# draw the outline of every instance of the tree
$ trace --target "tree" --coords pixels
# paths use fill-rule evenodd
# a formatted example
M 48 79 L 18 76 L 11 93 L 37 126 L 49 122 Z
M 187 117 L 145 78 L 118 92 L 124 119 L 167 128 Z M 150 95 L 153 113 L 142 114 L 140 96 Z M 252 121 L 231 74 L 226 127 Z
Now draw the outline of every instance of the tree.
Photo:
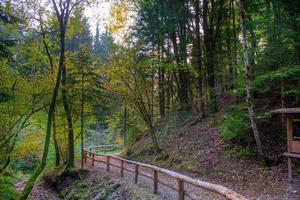
M 154 148 L 158 154 L 161 150 L 155 134 L 154 119 L 152 108 L 151 92 L 152 88 L 151 73 L 151 68 L 147 60 L 143 58 L 143 55 L 138 55 L 138 50 L 134 49 L 130 49 L 119 47 L 119 50 L 113 58 L 110 63 L 110 68 L 107 68 L 106 72 L 108 76 L 111 80 L 112 87 L 110 89 L 127 99 L 133 104 L 137 112 L 144 121 L 149 130 Z M 149 68 L 145 68 L 146 65 Z
M 204 118 L 206 114 L 204 100 L 205 99 L 204 94 L 203 88 L 204 80 L 203 64 L 202 59 L 201 39 L 200 36 L 200 4 L 199 0 L 195 0 L 193 1 L 195 13 L 195 42 L 194 42 L 196 69 L 198 73 L 197 81 L 198 101 L 198 110 L 200 117 L 200 118 Z
M 26 200 L 30 192 L 33 187 L 36 180 L 46 166 L 47 159 L 50 141 L 52 121 L 54 112 L 55 112 L 56 102 L 60 86 L 61 81 L 64 87 L 66 76 L 66 70 L 64 66 L 65 64 L 65 34 L 67 29 L 68 21 L 70 15 L 72 11 L 72 9 L 80 3 L 79 1 L 66 0 L 62 5 L 58 7 L 56 1 L 52 0 L 53 6 L 56 13 L 57 17 L 60 27 L 60 55 L 59 64 L 56 81 L 55 86 L 53 90 L 51 101 L 48 113 L 47 124 L 47 128 L 45 137 L 45 141 L 43 154 L 41 162 L 36 169 L 26 184 L 24 189 L 21 195 L 20 200 Z M 68 163 L 71 168 L 74 163 L 74 149 L 72 149 L 74 143 L 70 145 L 69 149 L 71 149 L 69 157 L 69 163 Z M 69 126 L 69 142 L 73 143 L 72 130 L 72 124 L 68 124 Z M 65 108 L 66 112 L 70 111 L 65 103 Z M 64 89 L 64 96 L 66 91 Z M 67 119 L 70 120 L 70 117 Z M 65 95 L 64 101 L 66 97 Z
M 240 0 L 239 2 L 240 8 L 240 20 L 242 35 L 242 41 L 244 53 L 245 76 L 246 85 L 247 101 L 247 105 L 249 114 L 249 118 L 251 122 L 251 125 L 256 143 L 257 149 L 259 154 L 262 158 L 264 157 L 264 153 L 263 153 L 261 141 L 256 122 L 255 121 L 255 115 L 253 107 L 252 87 L 251 72 L 251 66 L 249 62 L 249 57 L 247 39 L 247 35 L 245 25 L 245 13 L 244 0 Z

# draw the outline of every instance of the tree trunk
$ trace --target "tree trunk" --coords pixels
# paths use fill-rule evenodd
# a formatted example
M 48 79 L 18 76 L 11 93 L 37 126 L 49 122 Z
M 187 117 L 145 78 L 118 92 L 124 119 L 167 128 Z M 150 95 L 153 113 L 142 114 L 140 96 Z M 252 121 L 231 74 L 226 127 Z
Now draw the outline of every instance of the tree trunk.
M 74 132 L 73 127 L 72 114 L 70 109 L 69 106 L 67 98 L 67 94 L 66 77 L 66 72 L 65 61 L 62 65 L 62 77 L 61 81 L 62 85 L 62 99 L 63 105 L 65 112 L 67 121 L 68 129 L 68 160 L 67 167 L 69 168 L 73 168 L 75 163 L 74 162 L 75 155 L 74 148 Z M 65 43 L 61 44 L 61 49 L 65 49 Z M 66 37 L 63 35 L 61 35 L 62 38 Z
M 53 130 L 53 139 L 55 150 L 55 165 L 58 166 L 60 165 L 60 152 L 58 143 L 57 138 L 56 123 L 55 111 L 53 114 L 53 124 L 52 122 Z
M 165 72 L 163 68 L 162 70 L 161 66 L 158 70 L 159 85 L 159 89 L 158 94 L 159 92 L 159 106 L 160 116 L 162 120 L 165 116 L 165 93 L 164 89 L 165 77 Z M 162 56 L 160 54 L 161 52 L 159 47 L 158 49 L 158 59 L 161 63 L 161 58 Z
M 233 59 L 234 73 L 234 77 L 238 76 L 237 75 L 237 42 L 238 40 L 236 32 L 236 27 L 235 10 L 235 1 L 233 0 L 231 0 L 232 17 L 232 21 L 233 37 Z
M 155 134 L 155 129 L 152 123 L 153 122 L 148 122 L 148 126 L 151 136 L 152 141 L 154 145 L 155 151 L 156 153 L 160 153 L 161 151 L 160 147 Z
M 20 197 L 20 200 L 26 200 L 30 193 L 33 187 L 36 180 L 44 169 L 46 165 L 49 147 L 51 134 L 51 128 L 52 124 L 53 114 L 55 110 L 56 102 L 59 90 L 61 80 L 62 70 L 62 64 L 60 64 L 64 62 L 64 49 L 61 49 L 60 54 L 60 63 L 58 71 L 55 85 L 52 96 L 50 107 L 48 112 L 47 125 L 45 138 L 45 142 L 44 146 L 43 155 L 40 163 L 31 176 L 26 184 L 24 189 Z M 63 38 L 61 38 L 60 43 L 64 43 Z
M 122 133 L 123 136 L 123 145 L 125 148 L 126 144 L 126 136 L 127 122 L 127 102 L 125 102 L 124 109 L 124 117 L 123 132 L 122 130 L 123 134 Z
M 261 142 L 260 137 L 255 119 L 255 115 L 253 107 L 252 87 L 251 74 L 251 66 L 249 62 L 248 46 L 247 41 L 247 35 L 245 25 L 245 15 L 244 0 L 239 0 L 240 6 L 240 16 L 242 35 L 242 42 L 244 53 L 244 62 L 246 75 L 245 77 L 246 85 L 247 101 L 249 116 L 250 122 L 251 120 L 251 125 L 256 143 L 257 148 L 259 155 L 263 158 L 264 156 Z
M 197 85 L 198 96 L 199 98 L 197 104 L 199 116 L 200 119 L 204 118 L 206 114 L 205 112 L 204 95 L 203 86 L 204 80 L 204 76 L 202 62 L 202 57 L 201 44 L 200 46 L 201 41 L 200 34 L 200 4 L 199 0 L 195 0 L 194 2 L 195 14 L 195 32 L 196 36 L 195 41 L 195 52 L 196 68 L 197 72 L 198 70 Z
M 208 5 L 208 0 L 203 0 L 203 22 L 204 38 L 204 42 L 206 50 L 206 66 L 208 77 L 209 94 L 210 98 L 210 110 L 213 112 L 217 112 L 218 110 L 216 95 L 215 86 L 215 71 L 214 66 L 215 54 L 212 43 L 214 39 L 214 32 L 211 26 L 209 28 L 208 20 L 209 16 Z M 210 24 L 212 24 L 212 18 Z
M 85 167 L 84 166 L 84 68 L 82 64 L 81 69 L 81 129 L 80 133 L 81 147 L 81 168 Z

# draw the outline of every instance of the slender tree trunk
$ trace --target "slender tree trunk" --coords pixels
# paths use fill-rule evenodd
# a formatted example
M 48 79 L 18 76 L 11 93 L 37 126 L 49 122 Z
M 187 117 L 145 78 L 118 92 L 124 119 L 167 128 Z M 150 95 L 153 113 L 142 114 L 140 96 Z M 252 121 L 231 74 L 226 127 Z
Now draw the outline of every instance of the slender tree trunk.
M 80 133 L 81 149 L 81 168 L 84 168 L 84 68 L 82 64 L 81 69 L 81 129 Z
M 213 21 L 212 17 L 209 17 L 208 4 L 208 0 L 203 0 L 203 22 L 204 38 L 204 42 L 206 50 L 206 67 L 208 76 L 208 80 L 210 103 L 210 110 L 213 112 L 217 112 L 218 110 L 216 94 L 215 81 L 215 68 L 214 64 L 215 58 L 215 53 L 213 48 L 214 32 L 212 26 L 209 26 L 208 18 L 210 18 L 210 24 L 213 24 L 212 19 Z M 213 9 L 214 5 L 212 5 Z
M 66 26 L 61 30 L 60 39 L 60 53 L 59 66 L 56 79 L 55 86 L 53 90 L 51 101 L 48 113 L 45 140 L 43 153 L 42 158 L 40 163 L 31 176 L 26 184 L 20 197 L 20 200 L 26 200 L 30 193 L 35 183 L 35 182 L 46 166 L 48 154 L 51 135 L 51 131 L 53 116 L 55 110 L 57 98 L 59 91 L 62 75 L 63 68 L 65 59 L 65 50 L 64 46 L 65 40 L 65 30 Z M 55 9 L 57 13 L 58 19 L 59 20 L 61 25 L 65 23 L 67 26 L 67 21 L 63 21 L 61 18 L 60 14 L 58 13 L 58 9 L 56 4 L 54 0 L 52 2 Z M 52 61 L 52 60 L 50 55 L 49 60 L 50 66 Z M 67 4 L 68 3 L 67 7 L 69 7 L 70 2 L 68 0 Z M 49 56 L 47 49 L 46 49 L 48 56 Z M 67 9 L 67 12 L 69 12 L 69 9 Z
M 68 129 L 68 160 L 67 167 L 69 168 L 73 168 L 75 164 L 74 160 L 75 160 L 74 138 L 74 131 L 73 127 L 72 114 L 68 103 L 67 96 L 66 76 L 66 68 L 65 63 L 64 61 L 62 68 L 62 77 L 61 81 L 62 85 L 62 99 L 63 105 L 65 112 L 67 121 Z M 62 43 L 61 46 L 62 49 L 65 49 L 65 43 Z M 63 41 L 64 41 L 65 35 L 61 33 L 61 37 L 63 37 Z
M 10 155 L 7 155 L 7 156 L 6 160 L 4 164 L 0 169 L 0 174 L 9 166 L 10 162 L 11 158 L 10 160 Z
M 234 68 L 236 67 L 234 61 L 236 59 L 234 56 L 234 50 L 232 46 L 233 46 L 231 42 L 236 39 L 231 35 L 235 35 L 233 33 L 232 21 L 234 14 L 234 9 L 233 0 L 230 0 L 229 11 L 229 20 L 228 18 L 229 24 L 227 28 L 226 26 L 227 38 L 227 50 L 229 62 L 229 78 L 228 83 L 229 89 L 233 89 L 234 87 L 235 75 Z M 233 38 L 233 40 L 231 39 Z
M 235 5 L 235 1 L 233 0 L 231 0 L 232 19 L 232 24 L 233 46 L 233 50 L 232 54 L 233 58 L 233 71 L 234 77 L 236 77 L 238 76 L 237 65 L 238 60 L 237 55 L 237 44 L 238 40 L 236 30 L 236 22 Z M 234 99 L 235 103 L 238 103 L 238 100 L 237 95 L 234 95 Z M 235 80 L 234 83 L 233 87 L 237 87 L 235 85 Z
M 126 147 L 126 136 L 127 122 L 127 102 L 125 102 L 124 109 L 124 117 L 123 132 L 122 130 L 123 134 L 122 133 L 123 136 L 123 146 Z
M 156 137 L 155 130 L 155 129 L 151 121 L 148 122 L 148 127 L 150 132 L 152 141 L 154 145 L 155 151 L 156 153 L 160 153 L 161 151 L 159 144 Z
M 55 165 L 58 166 L 60 165 L 60 152 L 58 143 L 57 138 L 56 123 L 55 111 L 53 114 L 53 124 L 52 122 L 53 130 L 53 139 L 55 150 Z
M 244 0 L 239 0 L 240 6 L 240 16 L 242 35 L 242 42 L 244 53 L 244 62 L 246 75 L 245 78 L 246 83 L 247 102 L 249 115 L 249 119 L 250 119 L 253 132 L 256 143 L 257 148 L 259 155 L 263 158 L 264 156 L 261 142 L 260 137 L 255 119 L 255 115 L 253 107 L 252 87 L 251 74 L 251 66 L 249 62 L 248 46 L 247 41 L 247 35 L 245 25 L 245 15 Z
M 59 68 L 58 71 L 55 85 L 52 96 L 50 107 L 48 112 L 47 125 L 45 138 L 45 142 L 44 146 L 43 155 L 40 163 L 31 176 L 26 184 L 24 189 L 20 197 L 20 200 L 26 200 L 30 193 L 33 187 L 35 182 L 41 173 L 44 169 L 46 165 L 49 147 L 51 134 L 51 128 L 52 124 L 53 114 L 55 110 L 56 102 L 59 90 L 61 80 L 62 70 L 62 65 L 60 63 Z M 62 49 L 61 48 L 60 61 L 58 62 L 63 63 L 64 59 L 64 50 Z M 60 43 L 64 42 L 61 37 Z
M 0 174 L 9 166 L 11 159 L 11 153 L 12 153 L 14 149 L 18 138 L 18 134 L 17 133 L 14 137 L 13 143 L 12 143 L 11 147 L 10 147 L 8 152 L 6 153 L 7 155 L 5 156 L 7 156 L 5 164 L 0 168 Z M 24 126 L 26 122 L 25 121 L 22 125 L 23 127 L 20 128 L 20 131 Z
M 200 42 L 201 44 L 200 31 L 200 2 L 199 0 L 195 0 L 194 2 L 195 12 L 195 32 L 196 36 L 195 45 L 195 52 L 196 68 L 197 72 L 198 70 L 197 85 L 198 88 L 197 88 L 199 99 L 197 103 L 198 110 L 200 119 L 205 117 L 206 113 L 205 113 L 204 94 L 203 87 L 204 79 L 203 81 L 204 77 L 202 62 L 202 54 L 201 47 Z
M 165 70 L 160 67 L 158 70 L 159 91 L 158 90 L 159 98 L 159 106 L 160 116 L 162 120 L 165 116 L 165 93 L 164 88 Z M 158 59 L 160 63 L 161 61 L 162 55 L 160 55 L 162 51 L 161 51 L 160 47 L 160 43 L 159 42 L 158 49 Z

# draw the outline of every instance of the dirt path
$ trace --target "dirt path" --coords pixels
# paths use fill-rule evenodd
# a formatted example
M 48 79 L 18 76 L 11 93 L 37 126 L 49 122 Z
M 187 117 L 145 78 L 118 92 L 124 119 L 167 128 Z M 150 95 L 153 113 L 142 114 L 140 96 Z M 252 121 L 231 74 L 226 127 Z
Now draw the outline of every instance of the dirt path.
M 170 199 L 178 199 L 178 192 L 174 190 L 177 189 L 177 181 L 173 178 L 164 174 L 158 173 L 158 178 L 159 182 L 158 188 L 158 192 L 160 196 L 167 200 Z M 209 200 L 217 199 L 215 200 L 222 199 L 226 199 L 210 192 L 195 187 L 195 186 L 185 183 L 184 187 L 186 191 L 190 194 L 196 195 L 200 200 L 204 200 L 211 199 Z M 153 188 L 153 180 L 143 175 L 138 175 L 138 184 L 143 187 Z M 89 158 L 86 165 L 93 170 L 97 171 L 102 172 L 106 169 L 107 165 L 103 163 L 98 162 L 94 162 L 94 168 Z M 124 179 L 134 182 L 134 173 L 128 170 L 124 170 Z M 153 172 L 151 170 L 141 167 L 140 166 L 139 171 L 140 174 L 145 174 L 151 176 Z M 110 172 L 112 172 L 119 175 L 121 173 L 119 168 L 110 165 Z M 120 166 L 121 165 L 120 161 L 115 159 L 111 158 L 110 162 L 114 165 Z M 124 163 L 124 167 L 133 171 L 135 166 L 132 164 Z M 101 156 L 95 156 L 95 160 L 100 160 L 105 161 L 106 158 Z M 173 189 L 164 185 L 165 184 L 172 185 Z M 186 195 L 186 199 L 189 199 Z

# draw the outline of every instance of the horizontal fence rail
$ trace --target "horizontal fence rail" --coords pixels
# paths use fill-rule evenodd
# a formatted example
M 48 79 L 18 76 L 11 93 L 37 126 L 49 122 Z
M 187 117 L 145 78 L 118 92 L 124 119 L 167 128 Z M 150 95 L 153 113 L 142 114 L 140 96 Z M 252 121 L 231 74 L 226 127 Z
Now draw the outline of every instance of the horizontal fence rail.
M 101 146 L 97 146 L 89 147 L 84 149 L 84 161 L 87 162 L 87 158 L 91 159 L 92 167 L 97 162 L 102 163 L 106 165 L 106 170 L 110 171 L 111 166 L 119 169 L 121 177 L 125 176 L 124 175 L 124 171 L 130 172 L 134 174 L 134 182 L 137 183 L 138 181 L 138 176 L 143 176 L 152 180 L 153 180 L 153 188 L 154 194 L 157 194 L 158 188 L 158 184 L 166 186 L 178 192 L 178 200 L 184 200 L 185 196 L 186 196 L 193 200 L 199 200 L 199 197 L 195 194 L 193 194 L 185 190 L 185 185 L 188 184 L 195 186 L 197 188 L 205 190 L 216 194 L 224 197 L 228 200 L 246 200 L 246 198 L 232 190 L 224 186 L 203 181 L 186 176 L 170 170 L 155 166 L 139 162 L 128 160 L 114 155 L 98 154 L 93 151 L 98 149 L 113 148 L 117 145 L 103 145 Z M 171 177 L 177 181 L 177 186 L 159 180 L 158 173 L 166 175 Z M 148 173 L 142 172 L 141 168 L 152 171 L 152 173 Z M 127 167 L 128 163 L 134 166 L 134 169 Z M 111 160 L 118 161 L 117 163 Z M 101 157 L 103 159 L 98 159 Z

